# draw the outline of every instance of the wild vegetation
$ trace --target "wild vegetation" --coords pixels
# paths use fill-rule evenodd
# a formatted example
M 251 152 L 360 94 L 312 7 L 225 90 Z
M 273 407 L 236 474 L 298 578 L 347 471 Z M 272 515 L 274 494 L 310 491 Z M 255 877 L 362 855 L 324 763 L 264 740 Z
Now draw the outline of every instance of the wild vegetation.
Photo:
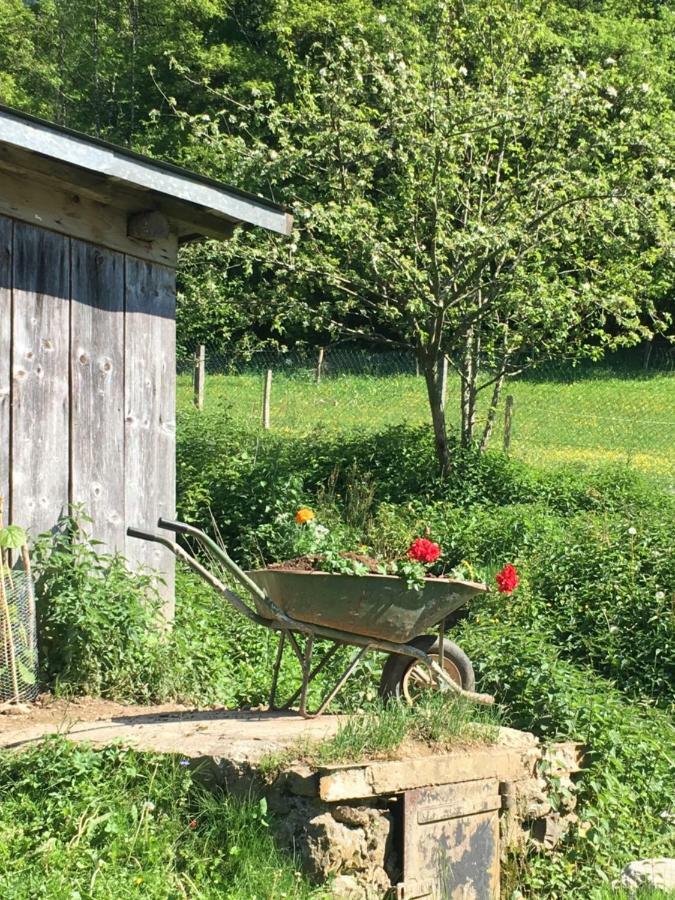
M 477 601 L 453 636 L 474 660 L 480 689 L 496 694 L 502 722 L 551 738 L 572 738 L 588 742 L 590 767 L 581 775 L 581 822 L 558 853 L 513 860 L 508 872 L 509 885 L 531 898 L 610 897 L 612 880 L 631 858 L 667 854 L 672 844 L 673 753 L 675 749 L 672 672 L 675 665 L 674 564 L 671 545 L 675 508 L 673 497 L 627 467 L 537 469 L 495 453 L 481 454 L 453 446 L 453 475 L 442 480 L 436 475 L 433 436 L 428 427 L 392 429 L 360 435 L 246 433 L 215 410 L 211 415 L 185 410 L 179 428 L 180 514 L 209 528 L 212 514 L 235 557 L 250 565 L 283 557 L 285 518 L 302 505 L 312 505 L 324 522 L 385 555 L 397 554 L 425 527 L 441 545 L 446 566 L 467 565 L 489 581 L 507 559 L 517 565 L 522 582 L 511 598 L 493 593 Z M 108 696 L 145 700 L 177 697 L 198 703 L 257 704 L 266 700 L 276 639 L 243 621 L 192 576 L 179 572 L 176 625 L 168 640 L 160 641 L 148 627 L 141 582 L 112 570 L 110 588 L 81 561 L 91 551 L 57 540 L 54 555 L 43 563 L 42 620 L 52 636 L 75 635 L 68 658 L 47 657 L 51 681 L 60 691 L 99 691 Z M 408 727 L 429 740 L 435 736 L 421 723 L 387 717 L 381 730 L 372 728 L 373 718 L 352 726 L 332 751 L 338 755 L 390 745 Z M 347 711 L 374 709 L 379 662 L 371 658 L 348 685 L 340 706 Z M 287 658 L 280 688 L 287 691 L 298 677 L 297 664 Z M 71 601 L 76 594 L 89 597 L 86 609 Z M 112 631 L 107 624 L 113 614 L 118 624 Z
M 305 883 L 290 857 L 282 855 L 273 845 L 265 802 L 253 799 L 245 803 L 204 790 L 190 769 L 177 758 L 137 753 L 117 748 L 96 751 L 55 738 L 38 748 L 15 755 L 0 755 L 0 891 L 6 900 L 32 900 L 36 898 L 85 897 L 100 900 L 140 897 L 156 900 L 188 896 L 202 900 L 257 900 L 320 897 L 323 892 Z

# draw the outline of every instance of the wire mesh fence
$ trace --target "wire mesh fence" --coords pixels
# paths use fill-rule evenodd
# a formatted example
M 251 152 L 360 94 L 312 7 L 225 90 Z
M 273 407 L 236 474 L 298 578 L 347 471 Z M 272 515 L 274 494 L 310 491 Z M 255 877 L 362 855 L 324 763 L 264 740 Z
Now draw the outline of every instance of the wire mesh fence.
M 38 693 L 37 644 L 34 597 L 31 583 L 23 571 L 5 571 L 3 578 L 3 587 L 0 593 L 0 701 L 26 702 L 35 699 Z
M 201 365 L 198 348 L 181 353 L 178 364 L 178 409 L 200 405 L 207 414 L 223 415 L 247 428 L 263 428 L 299 434 L 314 430 L 355 431 L 428 423 L 430 418 L 424 378 L 420 375 L 413 353 L 402 351 L 378 351 L 342 343 L 322 349 L 314 348 L 284 352 L 266 348 L 245 357 L 205 350 Z M 506 382 L 490 447 L 501 448 L 507 443 L 512 454 L 539 465 L 563 462 L 628 464 L 657 477 L 675 491 L 675 349 L 664 347 L 645 353 L 626 353 L 595 362 L 547 364 Z M 460 380 L 450 367 L 447 392 L 447 416 L 450 427 L 459 426 Z M 479 394 L 478 423 L 485 417 L 490 389 Z M 510 397 L 510 427 L 504 411 L 506 397 Z

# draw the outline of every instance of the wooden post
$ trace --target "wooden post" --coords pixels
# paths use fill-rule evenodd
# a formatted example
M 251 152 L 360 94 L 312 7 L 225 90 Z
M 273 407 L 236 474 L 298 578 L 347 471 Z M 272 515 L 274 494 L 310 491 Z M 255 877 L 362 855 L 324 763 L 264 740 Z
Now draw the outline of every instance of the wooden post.
M 324 361 L 325 348 L 320 346 L 319 350 L 316 373 L 316 384 L 321 384 L 322 372 Z
M 503 443 L 503 449 L 505 453 L 509 452 L 511 437 L 511 432 L 513 416 L 514 399 L 512 395 L 507 395 L 505 402 L 504 422 Z
M 267 430 L 270 428 L 270 405 L 272 381 L 272 370 L 268 369 L 265 374 L 263 386 L 263 407 L 262 420 L 263 428 Z
M 193 378 L 194 390 L 194 405 L 201 411 L 204 406 L 205 363 L 205 345 L 200 344 L 195 353 L 195 358 Z

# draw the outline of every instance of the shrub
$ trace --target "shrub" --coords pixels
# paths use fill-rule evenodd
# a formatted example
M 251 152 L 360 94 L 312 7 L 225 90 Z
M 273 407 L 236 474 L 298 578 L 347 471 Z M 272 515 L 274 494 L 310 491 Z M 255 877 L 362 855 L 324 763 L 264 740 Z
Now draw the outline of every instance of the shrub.
M 521 873 L 519 887 L 530 898 L 576 897 L 584 900 L 604 896 L 612 880 L 631 859 L 670 854 L 674 831 L 668 819 L 670 802 L 675 793 L 675 773 L 671 764 L 675 747 L 675 726 L 667 713 L 628 702 L 610 683 L 587 668 L 564 661 L 547 636 L 520 615 L 520 611 L 492 598 L 471 622 L 466 623 L 458 640 L 471 656 L 479 678 L 480 689 L 494 692 L 512 726 L 531 731 L 548 740 L 569 738 L 585 742 L 589 749 L 589 765 L 580 778 L 579 812 L 582 826 L 574 830 L 558 855 L 531 855 Z
M 130 574 L 122 557 L 101 555 L 76 520 L 63 517 L 55 534 L 42 535 L 34 549 L 34 570 L 37 580 L 37 597 L 38 641 L 43 679 L 57 691 L 145 699 L 153 696 L 148 686 L 156 680 L 162 653 L 161 602 L 150 575 Z
M 614 681 L 622 692 L 641 700 L 669 705 L 673 700 L 675 661 L 675 618 L 673 611 L 675 576 L 675 555 L 670 551 L 673 520 L 656 519 L 649 511 L 645 514 L 626 517 L 619 515 L 591 516 L 577 514 L 559 528 L 549 532 L 548 538 L 531 551 L 527 570 L 531 588 L 538 600 L 528 608 L 529 617 L 537 619 L 568 660 L 591 665 L 595 671 Z

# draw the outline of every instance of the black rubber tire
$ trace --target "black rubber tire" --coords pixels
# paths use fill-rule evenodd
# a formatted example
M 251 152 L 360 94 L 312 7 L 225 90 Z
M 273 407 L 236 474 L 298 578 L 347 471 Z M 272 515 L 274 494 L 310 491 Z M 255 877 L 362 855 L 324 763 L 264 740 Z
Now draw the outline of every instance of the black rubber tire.
M 416 665 L 416 660 L 410 657 L 399 654 L 392 653 L 388 657 L 383 667 L 379 688 L 379 696 L 384 700 L 391 698 L 404 698 L 404 679 L 410 667 Z M 475 690 L 475 674 L 470 660 L 457 644 L 445 638 L 444 643 L 444 657 L 453 663 L 461 678 L 461 687 L 465 690 Z M 438 636 L 430 635 L 423 635 L 410 640 L 410 644 L 430 655 L 438 655 L 440 649 Z

